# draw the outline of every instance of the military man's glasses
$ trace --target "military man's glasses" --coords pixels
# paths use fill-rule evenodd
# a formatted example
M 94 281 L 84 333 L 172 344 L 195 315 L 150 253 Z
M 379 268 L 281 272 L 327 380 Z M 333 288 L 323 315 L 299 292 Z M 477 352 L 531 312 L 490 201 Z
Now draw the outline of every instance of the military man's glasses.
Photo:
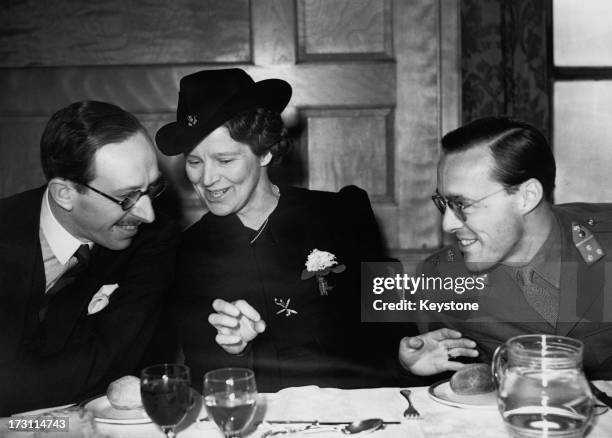
M 107 194 L 87 184 L 80 184 L 88 188 L 106 198 L 119 205 L 124 212 L 134 207 L 141 197 L 147 195 L 152 199 L 158 197 L 165 189 L 167 185 L 165 180 L 161 177 L 149 185 L 149 186 L 145 191 L 137 190 L 130 192 L 124 197 L 122 199 L 118 199 Z
M 504 186 L 503 188 L 481 198 L 477 200 L 466 202 L 459 200 L 448 199 L 443 196 L 436 189 L 436 193 L 432 197 L 433 202 L 441 213 L 444 214 L 447 206 L 451 209 L 456 216 L 463 222 L 466 222 L 467 219 L 464 210 L 465 209 L 478 203 L 503 191 L 508 190 Z

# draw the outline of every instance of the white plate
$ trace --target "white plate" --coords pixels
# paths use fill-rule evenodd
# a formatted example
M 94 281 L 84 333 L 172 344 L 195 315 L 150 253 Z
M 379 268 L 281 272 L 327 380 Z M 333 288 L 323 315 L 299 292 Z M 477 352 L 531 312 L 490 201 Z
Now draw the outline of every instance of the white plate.
M 449 379 L 432 384 L 428 389 L 429 396 L 435 401 L 447 405 L 455 407 L 471 409 L 497 409 L 496 391 L 493 391 L 488 393 L 473 395 L 460 395 L 455 393 L 450 386 Z
M 127 410 L 123 410 L 115 409 L 110 403 L 107 397 L 104 395 L 89 401 L 84 406 L 84 408 L 92 413 L 97 422 L 115 424 L 140 424 L 149 423 L 152 421 L 148 416 L 143 408 Z

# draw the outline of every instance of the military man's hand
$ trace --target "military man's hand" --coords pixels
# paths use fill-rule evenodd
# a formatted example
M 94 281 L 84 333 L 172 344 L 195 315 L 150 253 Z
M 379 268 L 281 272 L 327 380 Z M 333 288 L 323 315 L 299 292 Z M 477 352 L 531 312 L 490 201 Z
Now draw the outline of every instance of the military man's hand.
M 238 354 L 244 351 L 248 343 L 265 330 L 266 326 L 265 321 L 262 320 L 258 312 L 245 300 L 240 300 L 230 303 L 221 299 L 215 299 L 212 305 L 215 312 L 210 314 L 208 318 L 209 323 L 217 329 L 217 333 L 215 340 L 224 350 L 231 354 Z
M 405 337 L 400 341 L 399 350 L 399 361 L 405 369 L 416 375 L 427 376 L 446 371 L 456 371 L 466 365 L 451 359 L 459 356 L 477 357 L 476 343 L 470 339 L 462 338 L 461 332 L 444 328 L 413 337 Z

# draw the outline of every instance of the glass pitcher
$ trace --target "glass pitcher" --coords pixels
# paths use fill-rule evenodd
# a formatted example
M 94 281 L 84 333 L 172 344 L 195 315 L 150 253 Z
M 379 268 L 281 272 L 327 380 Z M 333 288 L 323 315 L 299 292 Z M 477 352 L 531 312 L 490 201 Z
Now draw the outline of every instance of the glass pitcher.
M 499 409 L 510 435 L 514 437 L 582 437 L 592 417 L 593 397 L 582 369 L 583 343 L 572 338 L 550 335 L 524 335 L 511 338 L 498 348 L 493 355 L 493 373 L 497 389 L 497 397 Z

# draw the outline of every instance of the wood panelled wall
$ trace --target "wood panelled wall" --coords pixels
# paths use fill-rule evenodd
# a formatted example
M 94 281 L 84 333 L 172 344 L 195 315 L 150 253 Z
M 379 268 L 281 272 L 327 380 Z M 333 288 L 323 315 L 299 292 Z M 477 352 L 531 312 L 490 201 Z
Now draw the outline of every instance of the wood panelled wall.
M 153 134 L 163 124 L 173 120 L 180 77 L 204 68 L 242 67 L 257 80 L 273 77 L 286 79 L 295 91 L 283 116 L 295 137 L 295 152 L 273 173 L 278 180 L 321 190 L 335 190 L 352 183 L 368 190 L 389 247 L 412 268 L 423 252 L 441 244 L 440 218 L 429 198 L 435 187 L 440 135 L 459 124 L 459 3 L 440 0 L 173 0 L 92 1 L 60 0 L 52 2 L 12 0 L 0 15 L 0 142 L 0 197 L 44 183 L 38 156 L 39 137 L 50 114 L 75 100 L 92 99 L 110 101 L 136 114 Z M 184 178 L 182 157 L 160 159 L 180 202 L 186 224 L 204 213 Z

